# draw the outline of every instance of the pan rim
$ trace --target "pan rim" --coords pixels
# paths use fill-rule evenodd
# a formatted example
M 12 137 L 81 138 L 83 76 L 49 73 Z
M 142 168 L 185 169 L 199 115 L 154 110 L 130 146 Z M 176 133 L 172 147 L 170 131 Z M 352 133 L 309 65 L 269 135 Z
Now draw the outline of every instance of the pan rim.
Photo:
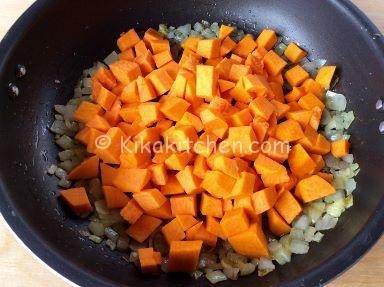
M 2 185 L 0 174 L 0 211 L 7 223 L 14 233 L 24 244 L 29 249 L 39 258 L 51 268 L 75 284 L 83 286 L 95 285 L 98 286 L 117 286 L 117 284 L 107 278 L 95 273 L 90 273 L 61 256 L 49 243 L 39 238 L 35 231 L 20 217 L 17 216 L 18 214 Z M 351 242 L 342 249 L 331 258 L 306 274 L 302 277 L 295 278 L 281 286 L 296 286 L 300 285 L 311 286 L 321 286 L 340 275 L 356 263 L 379 239 L 383 233 L 384 228 L 380 223 L 384 221 L 384 198 L 382 197 L 366 224 L 351 241 Z M 0 73 L 2 75 L 7 56 L 18 43 L 18 39 L 21 34 L 27 33 L 29 27 L 56 1 L 44 0 L 38 0 L 27 9 L 18 19 L 4 37 L 0 43 Z M 345 11 L 347 17 L 351 17 L 367 29 L 372 34 L 382 35 L 379 30 L 364 13 L 348 0 L 328 0 L 332 5 L 337 6 Z M 384 40 L 382 36 L 375 43 L 375 49 L 384 56 Z M 329 272 L 324 273 L 325 269 Z

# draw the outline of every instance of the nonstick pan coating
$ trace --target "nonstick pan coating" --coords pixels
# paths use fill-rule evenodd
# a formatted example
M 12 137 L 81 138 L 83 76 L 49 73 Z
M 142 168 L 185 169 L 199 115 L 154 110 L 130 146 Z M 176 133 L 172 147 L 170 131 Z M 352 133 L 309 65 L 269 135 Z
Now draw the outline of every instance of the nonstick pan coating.
M 271 28 L 299 43 L 309 51 L 311 59 L 324 58 L 338 66 L 341 79 L 336 89 L 348 97 L 348 109 L 353 109 L 357 118 L 351 130 L 354 155 L 361 168 L 353 207 L 344 213 L 335 229 L 328 232 L 320 244 L 312 244 L 308 255 L 294 255 L 291 263 L 281 267 L 262 279 L 254 275 L 239 279 L 236 283 L 230 281 L 224 282 L 218 286 L 318 286 L 333 278 L 350 266 L 368 249 L 373 245 L 383 232 L 384 206 L 383 202 L 384 184 L 384 136 L 379 135 L 378 126 L 384 115 L 375 111 L 375 103 L 384 90 L 384 46 L 382 37 L 372 23 L 348 1 L 324 0 L 232 0 L 220 1 L 206 0 L 188 1 L 176 0 L 158 1 L 98 0 L 88 1 L 42 0 L 36 2 L 16 23 L 2 41 L 0 47 L 0 202 L 1 212 L 11 227 L 27 246 L 44 261 L 67 278 L 82 286 L 208 286 L 209 282 L 203 279 L 196 281 L 186 275 L 164 275 L 152 277 L 141 275 L 136 268 L 126 263 L 118 252 L 112 252 L 106 247 L 97 246 L 81 238 L 77 231 L 85 222 L 70 216 L 57 200 L 58 189 L 56 178 L 47 176 L 45 172 L 50 163 L 56 162 L 58 149 L 53 143 L 53 136 L 47 129 L 53 121 L 53 104 L 65 104 L 72 95 L 73 88 L 83 69 L 92 65 L 93 61 L 104 58 L 112 50 L 116 48 L 114 43 L 119 34 L 131 27 L 141 31 L 162 23 L 177 25 L 199 21 L 203 19 L 235 24 L 249 32 L 258 32 L 267 27 Z M 12 100 L 8 95 L 7 88 L 9 82 L 15 82 L 20 90 L 20 95 Z M 27 76 L 20 80 L 16 79 L 14 71 L 17 64 L 24 64 L 27 68 Z

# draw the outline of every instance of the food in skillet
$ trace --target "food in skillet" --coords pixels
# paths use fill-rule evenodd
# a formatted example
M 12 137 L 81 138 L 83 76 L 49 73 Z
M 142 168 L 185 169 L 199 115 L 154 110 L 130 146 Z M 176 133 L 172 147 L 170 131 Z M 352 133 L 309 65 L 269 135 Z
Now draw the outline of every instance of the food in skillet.
M 189 272 L 197 278 L 203 275 L 212 283 L 247 275 L 257 270 L 260 277 L 275 269 L 273 261 L 282 264 L 290 262 L 292 254 L 304 254 L 308 252 L 310 242 L 321 242 L 323 231 L 333 228 L 342 212 L 353 204 L 352 192 L 356 187 L 355 176 L 360 170 L 349 151 L 349 135 L 345 133 L 354 119 L 353 112 L 346 112 L 346 98 L 331 91 L 336 66 L 325 66 L 325 60 L 308 61 L 306 52 L 292 41 L 287 47 L 273 30 L 264 30 L 255 38 L 234 27 L 203 22 L 176 28 L 160 25 L 159 31 L 149 28 L 141 39 L 132 28 L 116 41 L 121 53 L 111 53 L 104 61 L 85 71 L 75 91 L 75 95 L 66 106 L 57 105 L 55 119 L 51 129 L 56 135 L 56 143 L 64 150 L 59 153 L 60 163 L 49 168 L 48 172 L 60 177 L 60 196 L 76 215 L 90 219 L 89 230 L 80 232 L 96 243 L 104 242 L 112 250 L 122 251 L 127 260 L 134 263 L 145 273 L 168 272 Z

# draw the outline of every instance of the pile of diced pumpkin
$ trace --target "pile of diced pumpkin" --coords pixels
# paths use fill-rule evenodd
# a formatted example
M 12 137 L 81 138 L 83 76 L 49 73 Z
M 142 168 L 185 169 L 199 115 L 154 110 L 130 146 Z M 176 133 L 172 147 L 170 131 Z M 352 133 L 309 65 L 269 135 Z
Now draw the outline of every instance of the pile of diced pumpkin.
M 118 39 L 117 44 L 120 50 L 119 60 L 109 65 L 109 69 L 101 67 L 92 79 L 93 103 L 83 101 L 73 118 L 86 126 L 74 137 L 86 146 L 89 153 L 94 155 L 85 160 L 68 175 L 68 179 L 73 180 L 101 177 L 102 188 L 107 206 L 111 209 L 121 209 L 121 215 L 129 225 L 126 231 L 127 235 L 139 242 L 144 242 L 159 227 L 170 247 L 169 258 L 170 271 L 192 272 L 196 269 L 202 245 L 214 247 L 218 239 L 227 240 L 237 253 L 250 257 L 269 257 L 264 227 L 277 236 L 289 233 L 292 221 L 301 213 L 303 204 L 334 193 L 331 174 L 320 171 L 325 167 L 323 156 L 331 151 L 335 157 L 341 157 L 348 153 L 349 143 L 344 139 L 331 143 L 317 131 L 324 107 L 324 91 L 329 88 L 335 70 L 334 66 L 322 67 L 315 80 L 298 64 L 307 54 L 294 43 L 290 43 L 283 58 L 272 50 L 277 40 L 275 31 L 265 29 L 255 41 L 251 35 L 246 35 L 238 44 L 229 37 L 234 28 L 222 24 L 218 39 L 188 38 L 183 44 L 181 59 L 177 63 L 172 56 L 169 41 L 153 29 L 147 29 L 142 40 L 132 28 Z M 77 215 L 92 211 L 85 188 L 71 188 L 60 193 Z M 143 272 L 155 272 L 162 261 L 160 254 L 149 247 L 138 252 Z M 159 142 L 173 144 L 177 149 L 170 151 L 164 145 L 157 149 L 137 149 L 137 144 L 150 146 Z M 265 143 L 271 146 L 281 144 L 281 149 L 262 149 Z M 284 95 L 283 89 L 285 80 L 293 89 Z M 107 137 L 107 145 L 101 147 L 103 136 Z M 231 148 L 221 151 L 223 144 Z M 208 146 L 207 139 L 215 144 Z M 263 215 L 268 223 L 263 225 Z M 289 60 L 291 68 L 286 69 Z

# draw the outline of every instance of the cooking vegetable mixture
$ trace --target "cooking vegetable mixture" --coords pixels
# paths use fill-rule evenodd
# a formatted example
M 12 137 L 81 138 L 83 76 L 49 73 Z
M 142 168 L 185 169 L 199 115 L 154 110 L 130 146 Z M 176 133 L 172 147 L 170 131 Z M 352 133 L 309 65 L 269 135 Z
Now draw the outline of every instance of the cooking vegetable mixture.
M 59 153 L 60 163 L 49 167 L 48 172 L 59 177 L 60 197 L 76 215 L 89 219 L 89 230 L 80 230 L 81 234 L 96 243 L 106 244 L 112 250 L 120 250 L 127 261 L 132 262 L 145 273 L 172 272 L 187 272 L 196 278 L 204 275 L 212 284 L 257 272 L 261 277 L 275 269 L 275 263 L 282 265 L 291 261 L 292 254 L 304 254 L 308 252 L 310 242 L 320 242 L 324 231 L 334 227 L 343 211 L 353 205 L 352 193 L 356 187 L 355 177 L 360 169 L 349 150 L 349 135 L 345 133 L 354 119 L 353 111 L 345 112 L 347 102 L 344 96 L 331 91 L 336 67 L 325 65 L 325 60 L 309 61 L 305 50 L 296 43 L 282 40 L 273 30 L 264 30 L 256 37 L 235 27 L 203 21 L 192 26 L 188 24 L 177 28 L 160 24 L 158 32 L 150 27 L 141 38 L 133 28 L 117 39 L 119 54 L 112 52 L 104 61 L 85 71 L 75 89 L 74 96 L 65 106 L 57 104 L 55 119 L 51 129 L 55 134 L 56 143 L 64 150 Z

